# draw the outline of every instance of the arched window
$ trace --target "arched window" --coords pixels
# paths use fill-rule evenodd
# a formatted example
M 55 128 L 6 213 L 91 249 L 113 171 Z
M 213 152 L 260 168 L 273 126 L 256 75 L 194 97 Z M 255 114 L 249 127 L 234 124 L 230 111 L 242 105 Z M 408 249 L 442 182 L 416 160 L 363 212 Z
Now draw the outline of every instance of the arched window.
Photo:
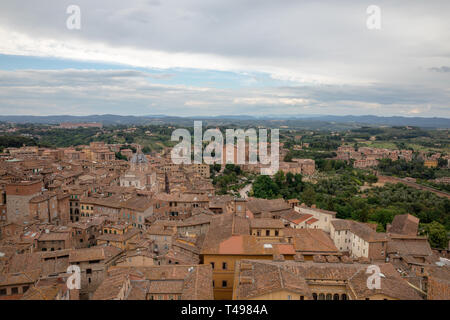
M 319 296 L 319 300 L 325 300 L 325 295 L 322 293 L 320 293 Z
M 334 300 L 339 300 L 339 294 L 334 294 L 333 299 Z
M 341 296 L 341 300 L 347 300 L 347 295 L 346 294 L 342 294 Z
M 328 293 L 326 296 L 326 300 L 332 300 L 332 294 Z
M 312 296 L 313 296 L 313 300 L 317 300 L 317 293 L 313 293 Z

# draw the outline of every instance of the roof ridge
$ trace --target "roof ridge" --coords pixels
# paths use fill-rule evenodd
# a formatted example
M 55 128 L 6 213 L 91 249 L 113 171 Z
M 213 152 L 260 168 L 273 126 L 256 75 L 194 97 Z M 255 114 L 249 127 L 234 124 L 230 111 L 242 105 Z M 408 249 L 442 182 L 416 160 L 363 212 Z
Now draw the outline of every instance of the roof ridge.
M 317 241 L 321 243 L 327 247 L 332 249 L 334 248 L 330 247 L 331 246 L 320 239 L 314 236 L 313 235 L 313 234 L 309 232 L 312 229 L 306 229 L 307 231 L 311 236 L 313 238 Z
M 284 288 L 284 284 L 283 277 L 281 271 L 281 266 L 278 265 L 277 267 L 280 279 L 281 288 Z

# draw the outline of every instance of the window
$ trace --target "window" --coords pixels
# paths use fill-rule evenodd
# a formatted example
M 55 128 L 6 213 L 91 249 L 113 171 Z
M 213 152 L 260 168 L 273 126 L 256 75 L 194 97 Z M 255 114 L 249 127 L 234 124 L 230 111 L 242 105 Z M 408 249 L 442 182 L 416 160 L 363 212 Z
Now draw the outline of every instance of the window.
M 18 287 L 13 287 L 11 290 L 11 294 L 14 295 L 14 294 L 18 294 Z
M 334 300 L 339 300 L 339 294 L 334 294 L 333 299 Z
M 279 235 L 279 231 L 277 230 L 275 230 L 275 236 L 278 236 Z
M 215 264 L 214 262 L 209 263 L 211 264 L 213 270 L 214 270 Z
M 224 280 L 222 282 L 222 287 L 225 288 L 227 287 L 227 282 L 228 281 Z
M 92 269 L 86 269 L 86 274 L 92 274 Z
M 300 296 L 300 300 L 304 300 L 304 296 Z
M 266 230 L 266 236 L 270 236 L 270 230 Z
M 0 289 L 0 296 L 3 296 L 7 294 L 7 290 L 5 289 Z
M 223 270 L 227 270 L 227 263 L 225 262 L 223 262 L 222 267 Z
M 313 300 L 317 300 L 318 299 L 317 294 L 318 293 L 313 293 L 312 296 L 313 296 Z

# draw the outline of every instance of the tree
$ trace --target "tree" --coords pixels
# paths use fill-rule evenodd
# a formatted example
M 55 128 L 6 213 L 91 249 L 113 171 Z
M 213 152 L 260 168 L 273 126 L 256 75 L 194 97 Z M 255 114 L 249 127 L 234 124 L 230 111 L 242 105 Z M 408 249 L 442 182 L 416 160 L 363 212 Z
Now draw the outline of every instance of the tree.
M 277 185 L 269 176 L 265 175 L 262 175 L 258 176 L 253 184 L 253 195 L 258 198 L 273 199 L 278 198 L 279 196 L 279 188 Z
M 383 229 L 383 231 L 386 230 L 386 224 L 391 223 L 397 211 L 394 209 L 385 208 L 381 208 L 374 211 L 370 216 L 371 220 L 372 220 L 378 223 Z
M 309 186 L 306 186 L 303 192 L 301 197 L 303 202 L 309 206 L 310 206 L 315 203 L 316 199 L 316 194 L 314 189 L 311 185 L 307 185 Z
M 448 240 L 447 233 L 445 227 L 441 224 L 435 221 L 432 222 L 424 225 L 424 230 L 428 237 L 428 240 L 432 248 L 446 248 L 448 245 Z
M 116 159 L 119 160 L 123 160 L 127 161 L 128 160 L 122 153 L 118 152 L 116 152 L 115 155 Z
M 285 175 L 283 171 L 279 171 L 275 174 L 274 179 L 275 182 L 279 188 L 282 188 L 285 183 L 286 179 L 285 180 Z

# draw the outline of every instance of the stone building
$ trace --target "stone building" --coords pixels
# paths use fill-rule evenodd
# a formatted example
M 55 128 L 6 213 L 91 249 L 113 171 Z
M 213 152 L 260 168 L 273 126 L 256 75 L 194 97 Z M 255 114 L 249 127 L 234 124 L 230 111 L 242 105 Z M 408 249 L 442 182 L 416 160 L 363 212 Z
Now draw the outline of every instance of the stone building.
M 32 221 L 33 217 L 30 211 L 29 201 L 42 193 L 43 183 L 40 181 L 21 181 L 23 182 L 11 183 L 6 185 L 6 194 L 7 216 L 7 221 L 20 223 Z

